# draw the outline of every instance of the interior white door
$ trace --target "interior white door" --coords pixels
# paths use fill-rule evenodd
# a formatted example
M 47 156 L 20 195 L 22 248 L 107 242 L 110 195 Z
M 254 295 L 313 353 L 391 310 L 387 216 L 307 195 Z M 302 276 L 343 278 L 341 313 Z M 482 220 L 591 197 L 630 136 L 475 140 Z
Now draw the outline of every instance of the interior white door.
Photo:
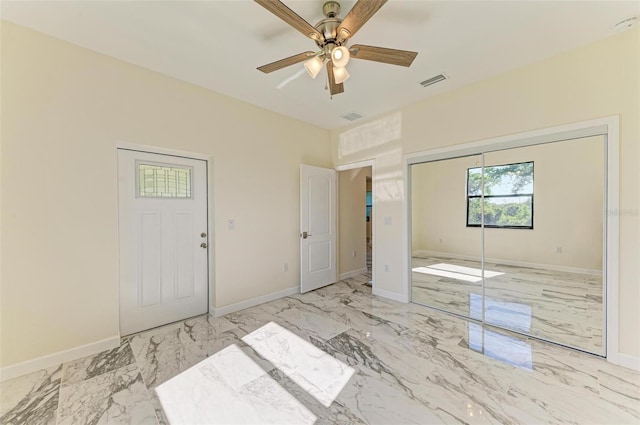
M 119 207 L 119 269 L 120 291 L 120 333 L 126 335 L 208 312 L 207 168 L 206 161 L 123 149 L 118 149 Z
M 301 199 L 300 214 L 300 223 L 301 293 L 307 292 L 327 285 L 337 281 L 336 228 L 337 206 L 336 174 L 335 170 L 305 165 L 301 165 L 300 195 Z

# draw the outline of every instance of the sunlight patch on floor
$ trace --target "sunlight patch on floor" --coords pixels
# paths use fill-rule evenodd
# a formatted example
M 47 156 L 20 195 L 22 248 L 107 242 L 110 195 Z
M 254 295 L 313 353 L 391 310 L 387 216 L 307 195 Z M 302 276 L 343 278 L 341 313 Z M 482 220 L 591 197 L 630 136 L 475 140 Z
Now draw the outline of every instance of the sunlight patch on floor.
M 277 368 L 297 386 L 312 396 L 325 407 L 330 407 L 355 372 L 353 368 L 334 358 L 303 339 L 274 322 L 270 322 L 243 337 L 243 341 L 251 347 L 240 347 L 234 343 L 230 345 L 157 387 L 156 391 L 169 423 L 208 424 L 248 423 L 255 424 L 294 424 L 311 425 L 318 419 L 311 410 L 295 397 L 267 372 Z
M 236 345 L 231 345 L 157 387 L 156 391 L 166 416 L 171 424 L 228 424 L 232 423 L 271 424 L 297 424 L 310 425 L 315 423 L 317 418 L 309 409 L 283 388 Z
M 241 339 L 286 375 L 326 407 L 329 407 L 339 394 L 352 376 L 355 370 L 284 328 L 274 322 L 270 322 L 259 329 L 245 336 Z
M 414 272 L 449 278 L 475 283 L 482 281 L 482 270 L 477 268 L 473 268 L 444 263 L 434 264 L 435 265 L 416 267 L 411 270 Z M 484 278 L 492 278 L 503 274 L 505 273 L 486 270 L 484 270 Z

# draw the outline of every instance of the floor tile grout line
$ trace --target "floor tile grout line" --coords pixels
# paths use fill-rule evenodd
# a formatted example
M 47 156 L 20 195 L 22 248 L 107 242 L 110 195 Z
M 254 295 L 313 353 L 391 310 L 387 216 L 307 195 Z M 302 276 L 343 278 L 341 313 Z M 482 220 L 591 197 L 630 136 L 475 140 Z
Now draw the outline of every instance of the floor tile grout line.
M 64 380 L 65 370 L 65 362 L 63 362 L 60 366 L 61 370 L 61 374 L 60 383 L 58 387 L 57 394 L 58 402 L 57 400 L 56 412 L 55 425 L 59 424 L 60 420 L 61 402 L 61 396 L 62 384 Z

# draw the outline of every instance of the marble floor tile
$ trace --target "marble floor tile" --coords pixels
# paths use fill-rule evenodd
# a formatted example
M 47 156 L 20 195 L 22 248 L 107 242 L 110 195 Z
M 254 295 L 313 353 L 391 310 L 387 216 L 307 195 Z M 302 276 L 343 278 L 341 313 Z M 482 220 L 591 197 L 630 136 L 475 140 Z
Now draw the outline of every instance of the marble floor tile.
M 200 316 L 194 318 L 130 336 L 128 340 L 137 363 L 140 368 L 145 384 L 152 388 L 201 361 L 207 357 L 207 348 L 211 333 L 211 329 L 207 316 Z
M 298 306 L 296 302 L 275 314 L 275 322 L 284 322 L 293 325 L 301 332 L 325 340 L 327 340 L 343 332 L 349 328 L 346 325 L 333 319 L 330 315 L 332 309 L 324 309 L 317 307 L 312 307 L 305 304 L 304 306 Z
M 354 373 L 353 369 L 344 363 L 321 350 L 308 341 L 296 335 L 274 322 L 270 322 L 264 328 L 243 337 L 243 341 L 275 367 L 283 372 L 300 386 L 311 394 L 326 407 L 330 406 L 342 388 Z
M 313 424 L 317 417 L 299 401 L 285 390 L 266 372 L 235 346 L 231 345 L 191 368 L 157 387 L 156 391 L 168 421 L 174 424 L 227 424 L 231 423 L 264 424 Z M 229 362 L 233 362 L 233 368 L 229 370 Z
M 587 388 L 560 383 L 556 380 L 535 371 L 528 371 L 516 370 L 514 374 L 514 378 L 506 397 L 505 404 L 508 408 L 506 414 L 512 423 L 554 423 L 561 424 L 570 423 L 593 424 L 639 424 L 640 418 L 637 413 L 604 397 L 596 396 Z
M 311 411 L 312 414 L 316 416 L 316 420 L 315 425 L 331 425 L 335 424 L 342 425 L 360 425 L 366 423 L 355 414 L 341 402 L 335 400 L 328 407 L 323 405 L 315 396 L 305 389 L 301 387 L 284 372 L 274 368 L 269 374 L 279 385 L 298 400 Z
M 327 342 L 323 347 L 338 359 L 345 357 L 345 361 L 366 375 L 404 392 L 405 397 L 429 407 L 439 419 L 437 422 L 445 421 L 479 423 L 480 419 L 494 419 L 500 423 L 499 401 L 490 399 L 486 394 L 501 393 L 507 390 L 513 366 L 507 364 L 493 365 L 491 372 L 486 372 L 491 361 L 481 356 L 475 356 L 467 350 L 460 350 L 456 353 L 434 349 L 428 342 L 423 350 L 409 351 L 401 347 L 380 342 L 370 337 L 361 339 L 359 334 L 352 331 L 348 331 Z M 484 416 L 477 416 L 475 420 L 468 419 L 469 402 L 478 411 L 484 411 Z
M 632 416 L 636 418 L 640 418 L 640 372 L 624 370 L 624 372 L 618 368 L 614 368 L 609 365 L 604 365 L 598 368 L 598 373 L 597 373 L 600 397 L 612 403 Z
M 44 425 L 55 424 L 58 408 L 59 395 L 62 372 L 62 365 L 39 371 L 4 382 L 0 384 L 0 423 L 7 425 L 31 424 L 38 425 Z
M 0 423 L 13 424 L 289 424 L 539 424 L 543 423 L 612 424 L 640 423 L 640 373 L 608 363 L 602 358 L 468 320 L 416 304 L 405 304 L 374 296 L 366 285 L 370 273 L 310 292 L 287 297 L 221 317 L 201 316 L 125 337 L 117 348 L 0 384 Z M 497 321 L 522 312 L 512 304 L 534 292 L 550 301 L 544 306 L 551 330 L 562 321 L 561 304 L 583 296 L 597 301 L 597 282 L 586 278 L 584 282 L 565 282 L 566 277 L 544 272 L 519 271 L 511 266 L 496 265 L 496 272 L 518 273 L 517 279 L 531 285 L 530 294 L 507 295 L 497 290 L 497 300 L 491 305 Z M 598 336 L 597 323 L 585 321 L 580 329 L 576 323 L 565 330 L 581 337 L 580 331 Z M 564 285 L 562 290 L 550 290 L 536 276 Z M 440 271 L 465 270 L 444 265 Z M 591 305 L 592 315 L 602 311 Z
M 468 322 L 466 320 L 412 303 L 406 304 L 378 297 L 369 297 L 368 299 L 352 301 L 348 306 L 354 309 L 365 313 L 373 317 L 403 326 L 413 333 L 420 334 L 425 338 L 431 338 L 434 344 L 457 345 L 467 333 L 466 327 Z
M 140 371 L 135 363 L 91 378 L 61 387 L 60 394 L 60 401 L 57 424 L 62 425 L 99 424 L 157 424 L 156 415 L 147 388 L 144 384 Z
M 62 370 L 62 386 L 75 384 L 132 364 L 136 361 L 128 341 L 119 347 L 102 352 L 96 355 L 86 357 L 78 360 L 65 363 Z
M 159 425 L 170 425 L 170 424 L 165 414 L 155 389 L 149 389 L 149 393 L 151 400 L 152 405 L 155 411 L 156 418 Z

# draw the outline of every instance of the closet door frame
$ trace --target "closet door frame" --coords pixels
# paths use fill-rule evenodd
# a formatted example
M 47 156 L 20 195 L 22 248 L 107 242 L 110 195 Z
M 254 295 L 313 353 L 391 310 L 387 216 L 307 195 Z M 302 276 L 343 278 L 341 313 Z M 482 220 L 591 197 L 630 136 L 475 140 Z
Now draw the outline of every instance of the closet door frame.
M 411 301 L 411 249 L 412 239 L 411 186 L 411 165 L 427 162 L 481 154 L 508 149 L 558 142 L 594 136 L 604 136 L 606 165 L 603 231 L 603 276 L 605 281 L 603 323 L 604 336 L 603 340 L 604 356 L 611 363 L 619 364 L 619 318 L 618 285 L 619 261 L 619 218 L 617 214 L 607 214 L 608 211 L 618 211 L 619 205 L 619 115 L 508 135 L 403 155 L 403 169 L 405 189 L 404 206 L 405 227 L 404 231 L 405 239 L 404 250 L 406 291 Z

